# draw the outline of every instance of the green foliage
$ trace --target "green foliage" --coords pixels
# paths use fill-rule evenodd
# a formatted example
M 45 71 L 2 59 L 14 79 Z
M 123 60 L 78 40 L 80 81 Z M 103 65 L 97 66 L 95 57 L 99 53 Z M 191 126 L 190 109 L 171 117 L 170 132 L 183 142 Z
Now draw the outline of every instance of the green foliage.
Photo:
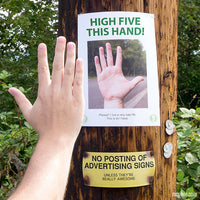
M 0 71 L 4 70 L 13 75 L 6 79 L 8 83 L 12 83 L 13 86 L 22 86 L 25 88 L 30 88 L 32 89 L 26 92 L 29 98 L 33 103 L 37 93 L 37 47 L 39 43 L 43 42 L 47 44 L 49 51 L 49 60 L 50 66 L 53 61 L 54 47 L 55 43 L 55 39 L 57 35 L 57 23 L 58 19 L 57 12 L 57 0 L 38 0 L 34 1 L 30 0 L 4 0 L 0 2 L 0 25 L 0 38 L 1 42 L 0 47 Z M 13 104 L 8 101 L 7 96 L 1 96 L 0 106 L 1 110 L 6 111 L 13 108 Z
M 35 145 L 38 139 L 38 135 L 34 131 L 30 125 L 24 120 L 23 116 L 20 112 L 13 98 L 7 92 L 8 88 L 12 86 L 11 84 L 6 84 L 8 78 L 13 75 L 4 70 L 0 71 L 0 91 L 1 95 L 8 99 L 5 103 L 10 102 L 11 105 L 7 106 L 4 103 L 4 106 L 7 111 L 3 111 L 1 108 L 0 117 L 0 161 L 1 159 L 0 168 L 0 199 L 6 199 L 10 193 L 14 190 L 21 179 L 24 173 L 25 167 L 27 164 L 33 151 Z M 30 89 L 25 90 L 23 87 L 18 87 L 22 92 L 26 94 Z M 9 110 L 9 106 L 14 108 Z
M 196 106 L 200 107 L 200 86 L 199 82 L 200 72 L 199 68 L 200 64 L 200 19 L 199 15 L 200 5 L 200 0 L 179 0 L 179 7 L 178 30 L 178 95 L 178 101 L 180 106 L 187 107 L 191 107 L 195 108 Z
M 4 199 L 14 190 L 24 174 L 25 168 L 28 162 L 33 151 L 35 145 L 39 137 L 29 125 L 28 127 L 25 121 L 20 119 L 20 124 L 22 125 L 16 124 L 10 124 L 9 120 L 11 116 L 15 118 L 15 114 L 11 112 L 5 112 L 0 114 L 1 122 L 1 126 L 5 127 L 4 130 L 1 130 L 0 139 L 1 143 L 0 144 L 0 153 L 1 151 L 0 158 L 1 162 L 0 169 L 0 180 L 1 186 L 0 199 Z M 12 159 L 14 155 L 18 159 Z
M 94 41 L 88 42 L 88 72 L 89 77 L 92 77 L 96 76 L 96 71 L 94 62 L 94 58 L 95 56 L 99 56 L 99 47 L 104 47 L 105 50 L 105 45 L 108 41 L 111 45 L 113 54 L 113 60 L 115 65 L 115 63 L 117 46 L 121 46 L 122 50 L 122 69 L 125 76 L 134 76 L 141 75 L 146 76 L 147 72 L 146 71 L 146 53 L 143 49 L 143 47 L 139 40 L 112 40 L 106 41 L 108 40 L 105 40 L 101 41 Z M 105 51 L 105 58 L 106 56 L 106 49 Z
M 181 199 L 190 199 L 192 200 L 197 198 L 197 194 L 199 194 L 200 190 L 200 108 L 195 109 L 197 110 L 192 109 L 180 108 L 179 112 L 175 113 L 174 118 L 174 123 L 176 127 L 177 131 L 177 169 L 177 192 L 180 196 Z
M 33 103 L 36 98 L 37 92 L 37 45 L 42 42 L 46 43 L 48 47 L 49 63 L 51 67 L 53 60 L 55 41 L 57 36 L 58 8 L 58 0 L 2 0 L 0 3 L 0 38 L 1 42 L 0 47 L 0 161 L 0 199 L 7 199 L 8 195 L 14 190 L 21 179 L 24 173 L 25 168 L 28 162 L 38 139 L 38 136 L 35 132 L 24 119 L 13 98 L 8 92 L 8 88 L 12 87 L 16 87 L 22 91 Z

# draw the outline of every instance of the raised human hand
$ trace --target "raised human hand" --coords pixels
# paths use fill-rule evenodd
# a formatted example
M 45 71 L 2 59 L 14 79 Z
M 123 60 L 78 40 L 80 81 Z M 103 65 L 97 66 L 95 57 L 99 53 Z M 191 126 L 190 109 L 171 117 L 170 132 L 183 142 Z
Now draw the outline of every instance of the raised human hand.
M 53 63 L 52 78 L 50 78 L 49 68 L 47 60 L 47 48 L 45 44 L 40 44 L 38 48 L 38 74 L 39 84 L 37 98 L 33 106 L 25 96 L 25 95 L 15 88 L 10 88 L 9 91 L 14 97 L 22 112 L 25 118 L 39 134 L 39 139 L 29 163 L 28 167 L 22 181 L 15 192 L 11 196 L 8 200 L 14 200 L 18 199 L 23 200 L 48 199 L 63 199 L 65 194 L 68 175 L 73 148 L 81 127 L 83 116 L 84 107 L 83 90 L 83 62 L 79 59 L 76 60 L 76 48 L 74 43 L 70 42 L 67 45 L 66 61 L 65 58 L 66 38 L 62 37 L 58 37 L 56 44 L 54 61 Z
M 41 139 L 45 139 L 46 141 L 61 142 L 66 146 L 69 142 L 73 143 L 78 135 L 82 123 L 84 106 L 83 93 L 83 62 L 79 59 L 76 60 L 76 48 L 74 43 L 70 42 L 67 45 L 66 62 L 65 58 L 66 39 L 62 37 L 59 37 L 56 44 L 54 62 L 53 61 L 52 80 L 50 77 L 49 68 L 47 58 L 47 48 L 45 44 L 41 43 L 38 48 L 38 75 L 39 83 L 38 96 L 33 106 L 30 102 L 17 88 L 10 88 L 9 91 L 14 97 L 22 112 L 25 118 L 30 124 L 39 134 Z
M 117 51 L 116 62 L 114 66 L 112 51 L 110 43 L 106 43 L 107 61 L 106 60 L 104 52 L 104 48 L 102 47 L 99 48 L 99 52 L 100 62 L 98 56 L 95 56 L 95 64 L 97 75 L 97 79 L 99 87 L 99 88 L 104 99 L 104 108 L 123 108 L 123 100 L 126 95 L 140 82 L 144 80 L 144 78 L 140 76 L 137 77 L 130 81 L 126 79 L 122 71 L 122 50 L 120 46 L 117 47 Z

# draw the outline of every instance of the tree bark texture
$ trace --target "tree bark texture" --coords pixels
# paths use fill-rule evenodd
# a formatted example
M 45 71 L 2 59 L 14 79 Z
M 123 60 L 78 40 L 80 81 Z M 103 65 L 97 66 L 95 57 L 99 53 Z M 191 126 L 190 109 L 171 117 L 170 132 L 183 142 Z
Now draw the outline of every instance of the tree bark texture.
M 98 127 L 82 128 L 82 129 L 75 145 L 73 156 L 71 163 L 71 167 L 65 200 L 70 200 L 157 200 L 169 200 L 176 199 L 173 195 L 176 191 L 176 134 L 169 136 L 165 133 L 165 123 L 167 119 L 171 119 L 172 113 L 176 111 L 177 87 L 177 30 L 178 0 L 59 0 L 59 35 L 65 35 L 67 40 L 77 42 L 77 15 L 81 13 L 86 13 L 108 11 L 129 11 L 151 13 L 155 14 L 155 24 L 159 84 L 161 125 L 160 127 Z M 150 151 L 153 150 L 155 159 L 156 167 L 153 183 L 149 186 L 121 189 L 97 188 L 84 186 L 82 174 L 82 159 L 84 151 L 109 152 L 127 152 Z M 163 153 L 163 147 L 166 142 L 171 142 L 173 146 L 172 156 L 168 159 L 164 158 Z

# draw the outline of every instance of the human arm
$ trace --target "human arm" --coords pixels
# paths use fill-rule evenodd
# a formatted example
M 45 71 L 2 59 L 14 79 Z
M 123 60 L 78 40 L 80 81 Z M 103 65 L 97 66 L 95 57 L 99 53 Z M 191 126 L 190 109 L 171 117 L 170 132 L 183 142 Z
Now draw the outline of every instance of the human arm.
M 143 77 L 139 76 L 135 77 L 134 79 L 130 81 L 126 79 L 122 71 L 122 50 L 120 46 L 117 47 L 117 53 L 115 65 L 114 66 L 112 51 L 110 43 L 106 43 L 107 60 L 105 57 L 104 50 L 103 46 L 99 48 L 99 57 L 97 56 L 94 58 L 97 75 L 97 79 L 100 91 L 104 99 L 104 108 L 123 108 L 124 104 L 123 105 L 123 100 L 126 95 L 140 82 L 145 79 Z
M 49 69 L 47 59 L 47 49 L 45 44 L 40 44 L 38 48 L 38 77 L 39 81 L 38 96 L 33 106 L 24 95 L 20 91 L 15 88 L 10 88 L 9 91 L 14 97 L 22 112 L 25 118 L 36 131 L 39 135 L 39 140 L 34 151 L 23 179 L 16 191 L 11 196 L 8 200 L 33 200 L 40 200 L 63 199 L 67 182 L 71 158 L 73 147 L 80 130 L 82 122 L 84 109 L 83 90 L 83 62 L 80 60 L 75 58 L 76 56 L 75 44 L 71 42 L 67 44 L 66 62 L 65 59 L 65 53 L 66 39 L 63 37 L 59 37 L 56 44 L 54 62 L 53 61 L 52 79 L 50 79 Z

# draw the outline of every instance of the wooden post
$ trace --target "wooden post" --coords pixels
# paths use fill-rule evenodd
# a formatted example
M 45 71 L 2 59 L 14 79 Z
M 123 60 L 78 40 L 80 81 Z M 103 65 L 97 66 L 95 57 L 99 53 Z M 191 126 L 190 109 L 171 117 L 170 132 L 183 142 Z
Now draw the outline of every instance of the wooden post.
M 65 200 L 152 200 L 167 200 L 176 199 L 173 194 L 176 192 L 176 134 L 169 136 L 165 133 L 165 121 L 172 118 L 172 113 L 176 111 L 177 81 L 177 30 L 178 0 L 122 0 L 59 0 L 59 35 L 65 35 L 68 41 L 77 41 L 77 15 L 80 13 L 87 13 L 103 11 L 128 11 L 152 13 L 155 14 L 156 39 L 160 96 L 160 103 L 161 127 L 123 127 L 101 128 L 97 127 L 87 128 L 82 128 L 81 132 L 77 140 L 75 147 L 71 164 L 71 168 Z M 111 152 L 127 152 L 148 151 L 153 150 L 156 164 L 155 174 L 153 183 L 149 186 L 120 189 L 98 188 L 84 186 L 82 175 L 82 159 L 84 151 Z M 168 159 L 164 158 L 163 153 L 163 147 L 166 142 L 171 142 L 173 146 L 172 156 Z

